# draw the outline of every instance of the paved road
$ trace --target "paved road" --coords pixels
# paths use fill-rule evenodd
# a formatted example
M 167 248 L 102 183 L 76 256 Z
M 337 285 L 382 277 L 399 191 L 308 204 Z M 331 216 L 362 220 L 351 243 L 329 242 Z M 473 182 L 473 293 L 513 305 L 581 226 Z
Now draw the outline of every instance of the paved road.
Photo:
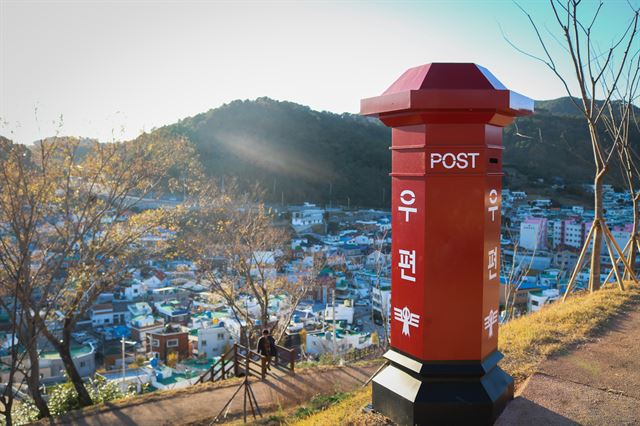
M 508 405 L 496 424 L 501 426 L 508 425 L 574 425 L 578 424 L 595 425 L 640 425 L 640 308 L 636 307 L 634 311 L 625 314 L 615 322 L 609 331 L 594 342 L 583 345 L 567 354 L 550 358 L 539 366 L 538 372 L 528 379 L 517 398 Z
M 106 407 L 95 412 L 91 409 L 84 413 L 79 412 L 58 419 L 40 422 L 39 424 L 63 425 L 136 425 L 147 426 L 180 425 L 212 418 L 217 415 L 237 388 L 237 384 L 212 389 L 205 387 L 200 392 L 194 392 L 194 388 L 187 389 L 183 392 L 172 392 L 169 397 L 132 400 L 125 406 Z M 330 394 L 340 391 L 352 391 L 359 388 L 379 366 L 379 362 L 372 362 L 362 366 L 328 367 L 312 368 L 303 370 L 294 376 L 284 373 L 277 372 L 275 376 L 263 381 L 252 380 L 252 388 L 261 408 L 287 407 L 301 404 L 318 394 Z M 242 413 L 243 392 L 242 390 L 231 405 L 230 415 Z

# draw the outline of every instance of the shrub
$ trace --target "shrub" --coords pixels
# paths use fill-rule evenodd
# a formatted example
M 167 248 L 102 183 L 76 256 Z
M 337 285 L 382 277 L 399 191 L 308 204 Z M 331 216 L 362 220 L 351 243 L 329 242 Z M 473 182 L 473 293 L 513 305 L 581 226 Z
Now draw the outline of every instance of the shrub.
M 81 408 L 76 390 L 71 382 L 67 382 L 50 388 L 48 404 L 50 411 L 53 416 L 58 416 L 73 410 Z M 98 377 L 86 384 L 87 389 L 95 405 L 96 404 L 123 398 L 131 396 L 135 394 L 135 389 L 130 389 L 126 392 L 122 392 L 118 383 L 114 382 L 107 382 L 102 376 L 96 376 Z M 16 425 L 26 424 L 37 420 L 38 411 L 32 401 L 26 400 L 21 402 L 14 407 L 13 420 Z
M 166 365 L 172 368 L 175 368 L 179 358 L 178 359 L 178 354 L 174 352 L 175 353 L 171 353 L 167 356 Z

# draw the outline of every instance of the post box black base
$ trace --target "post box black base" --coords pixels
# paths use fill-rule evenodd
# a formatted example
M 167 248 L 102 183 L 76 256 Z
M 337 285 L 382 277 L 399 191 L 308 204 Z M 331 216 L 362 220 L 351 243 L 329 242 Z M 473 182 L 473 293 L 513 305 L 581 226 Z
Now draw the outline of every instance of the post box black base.
M 513 396 L 514 386 L 513 379 L 497 365 L 502 356 L 497 350 L 482 361 L 445 361 L 429 363 L 419 361 L 391 349 L 384 355 L 391 363 L 373 379 L 373 409 L 388 417 L 399 425 L 450 425 L 454 424 L 475 425 L 492 425 Z

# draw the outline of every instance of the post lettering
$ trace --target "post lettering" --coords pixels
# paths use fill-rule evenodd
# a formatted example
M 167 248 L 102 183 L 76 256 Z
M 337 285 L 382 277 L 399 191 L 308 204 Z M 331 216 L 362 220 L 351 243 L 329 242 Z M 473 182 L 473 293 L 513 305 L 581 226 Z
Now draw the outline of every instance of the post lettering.
M 499 209 L 498 200 L 498 193 L 496 189 L 491 189 L 489 193 L 489 203 L 491 204 L 487 209 L 490 214 L 491 212 L 491 221 L 495 223 L 495 212 Z
M 400 195 L 400 200 L 402 204 L 401 206 L 398 206 L 398 210 L 405 213 L 405 222 L 409 223 L 409 217 L 411 213 L 416 213 L 418 208 L 412 207 L 408 207 L 415 203 L 416 199 L 415 193 L 410 190 L 403 190 Z
M 456 168 L 461 169 L 465 169 L 469 168 L 474 169 L 476 168 L 476 159 L 480 154 L 476 152 L 470 153 L 457 153 L 459 154 L 449 153 L 441 154 L 436 152 L 430 153 L 430 166 L 433 170 L 437 164 L 439 164 L 446 169 L 451 169 Z
M 400 249 L 399 252 L 400 259 L 397 266 L 401 269 L 401 278 L 407 281 L 414 282 L 416 281 L 415 274 L 416 258 L 416 254 L 415 250 L 409 251 Z

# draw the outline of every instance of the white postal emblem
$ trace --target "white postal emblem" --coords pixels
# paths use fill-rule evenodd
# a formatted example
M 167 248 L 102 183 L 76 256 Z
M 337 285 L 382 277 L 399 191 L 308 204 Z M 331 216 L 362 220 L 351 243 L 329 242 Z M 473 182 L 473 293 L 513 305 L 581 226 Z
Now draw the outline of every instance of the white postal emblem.
M 410 337 L 410 331 L 409 326 L 418 328 L 420 318 L 419 314 L 411 313 L 407 306 L 402 309 L 394 307 L 394 319 L 403 323 L 402 334 Z

